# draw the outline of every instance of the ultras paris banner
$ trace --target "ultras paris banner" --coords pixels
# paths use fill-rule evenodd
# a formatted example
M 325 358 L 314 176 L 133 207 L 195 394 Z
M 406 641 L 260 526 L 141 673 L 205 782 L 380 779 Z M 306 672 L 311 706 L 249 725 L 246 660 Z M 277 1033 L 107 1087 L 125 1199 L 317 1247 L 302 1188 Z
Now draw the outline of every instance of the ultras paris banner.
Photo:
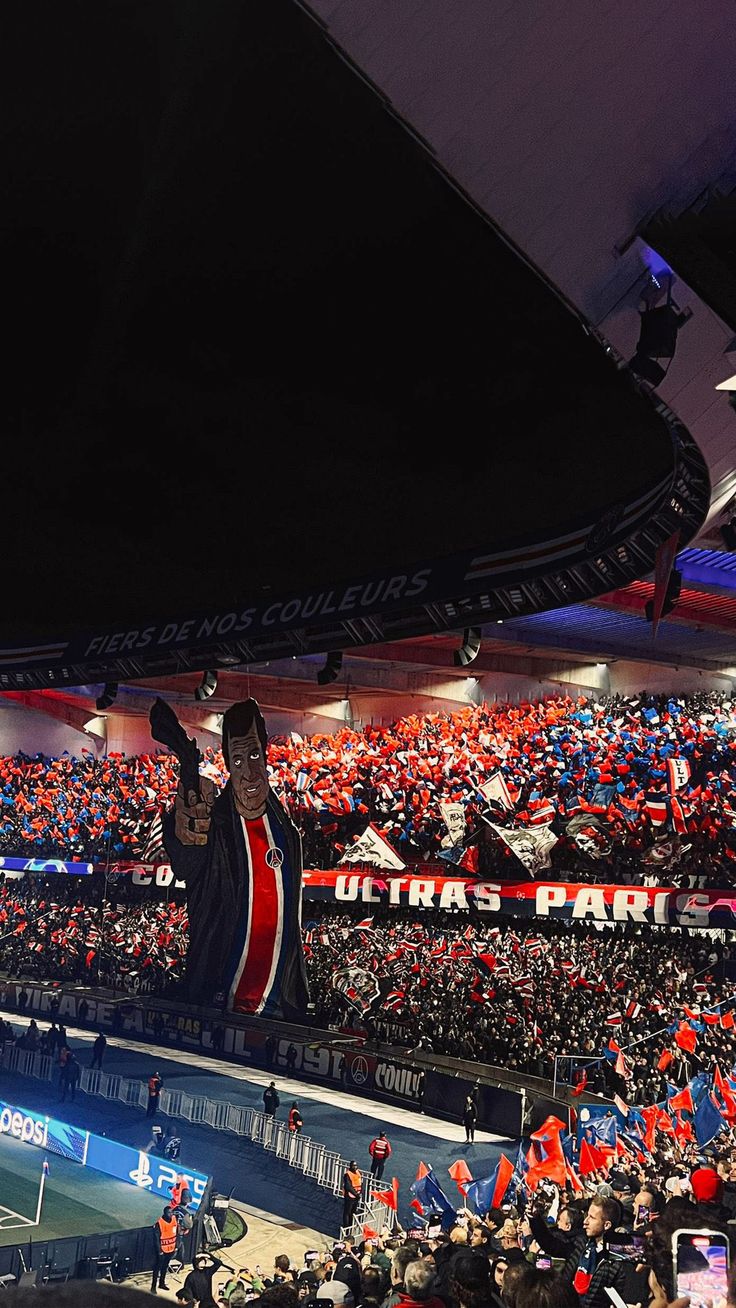
M 332 869 L 303 871 L 302 900 L 368 907 L 379 904 L 420 909 L 442 908 L 468 910 L 487 916 L 545 917 L 560 920 L 578 920 L 646 923 L 652 925 L 674 925 L 698 928 L 736 926 L 736 896 L 720 891 L 685 890 L 669 887 L 594 885 L 564 882 L 506 882 L 474 881 L 437 875 L 392 875 Z M 113 870 L 130 874 L 135 884 L 161 890 L 176 886 L 170 865 L 118 864 Z

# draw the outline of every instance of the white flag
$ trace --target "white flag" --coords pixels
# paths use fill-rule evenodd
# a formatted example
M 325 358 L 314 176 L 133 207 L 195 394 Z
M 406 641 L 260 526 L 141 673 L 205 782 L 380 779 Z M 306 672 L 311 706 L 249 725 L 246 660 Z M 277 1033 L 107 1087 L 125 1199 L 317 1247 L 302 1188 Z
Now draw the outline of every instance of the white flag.
M 347 847 L 342 857 L 339 861 L 339 865 L 347 863 L 364 863 L 374 867 L 389 870 L 400 871 L 405 869 L 406 865 L 399 857 L 384 838 L 370 823 L 365 830 L 354 843 Z
M 441 848 L 451 848 L 462 843 L 466 832 L 466 817 L 464 804 L 457 802 L 440 802 L 440 810 L 449 834 L 442 839 Z
M 487 801 L 495 801 L 508 810 L 513 810 L 514 804 L 505 779 L 500 772 L 496 772 L 478 789 Z
M 533 829 L 521 828 L 504 828 L 492 823 L 488 823 L 492 828 L 507 845 L 533 878 L 551 867 L 550 853 L 558 841 L 558 837 L 554 835 L 549 826 L 541 826 Z

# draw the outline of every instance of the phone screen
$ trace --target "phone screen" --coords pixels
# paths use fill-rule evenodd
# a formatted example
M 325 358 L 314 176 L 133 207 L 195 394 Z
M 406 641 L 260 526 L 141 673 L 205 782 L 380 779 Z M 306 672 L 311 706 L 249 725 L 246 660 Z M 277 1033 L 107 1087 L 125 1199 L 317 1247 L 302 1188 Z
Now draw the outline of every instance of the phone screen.
M 428 1223 L 426 1234 L 427 1238 L 432 1239 L 439 1235 L 441 1233 L 442 1227 L 441 1221 L 437 1221 Z
M 650 1208 L 644 1205 L 637 1205 L 636 1214 L 636 1223 L 645 1223 L 650 1220 L 651 1212 Z
M 535 1265 L 538 1270 L 551 1270 L 552 1266 L 552 1261 L 551 1257 L 543 1254 L 539 1254 L 536 1256 Z
M 608 1247 L 608 1251 L 611 1256 L 615 1258 L 637 1261 L 641 1259 L 645 1245 L 645 1241 L 643 1237 L 635 1236 L 629 1236 L 628 1238 L 619 1242 L 609 1242 Z
M 728 1237 L 720 1232 L 706 1231 L 678 1230 L 673 1235 L 673 1254 L 677 1297 L 689 1296 L 691 1308 L 726 1308 L 730 1255 Z

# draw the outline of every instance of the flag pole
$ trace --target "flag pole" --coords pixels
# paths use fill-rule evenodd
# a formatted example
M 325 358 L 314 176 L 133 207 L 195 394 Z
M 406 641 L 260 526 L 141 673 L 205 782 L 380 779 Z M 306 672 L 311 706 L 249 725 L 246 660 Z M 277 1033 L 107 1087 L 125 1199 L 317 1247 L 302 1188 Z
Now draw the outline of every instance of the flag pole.
M 48 1168 L 45 1158 L 42 1168 L 38 1195 L 36 1215 L 34 1226 L 38 1226 L 40 1222 L 43 1200 L 45 1185 Z

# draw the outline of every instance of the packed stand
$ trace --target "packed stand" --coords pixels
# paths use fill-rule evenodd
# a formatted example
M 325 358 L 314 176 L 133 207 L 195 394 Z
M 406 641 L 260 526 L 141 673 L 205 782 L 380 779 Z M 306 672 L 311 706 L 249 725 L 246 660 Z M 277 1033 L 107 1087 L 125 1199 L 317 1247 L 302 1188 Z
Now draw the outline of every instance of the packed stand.
M 332 914 L 304 923 L 308 972 L 316 1025 L 363 1031 L 369 1038 L 504 1067 L 517 1072 L 554 1079 L 556 1057 L 561 1080 L 587 1065 L 588 1089 L 623 1089 L 608 1043 L 626 1047 L 636 1040 L 626 1067 L 628 1092 L 636 1103 L 657 1095 L 663 1080 L 656 1067 L 662 1052 L 672 1050 L 675 1065 L 669 1079 L 687 1077 L 691 1067 L 709 1066 L 715 1056 L 734 1062 L 736 1042 L 731 1006 L 736 1000 L 736 985 L 725 976 L 735 949 L 709 933 L 667 928 L 560 923 L 536 918 L 534 923 L 487 927 L 469 923 L 466 915 L 439 911 L 386 913 L 381 921 Z M 668 1029 L 687 1015 L 697 1013 L 693 1050 L 679 1046 Z
M 486 704 L 445 714 L 406 717 L 389 726 L 272 740 L 268 751 L 271 781 L 303 833 L 305 867 L 335 867 L 370 821 L 408 865 L 456 863 L 471 874 L 516 877 L 543 872 L 550 877 L 619 882 L 661 881 L 684 887 L 733 884 L 736 867 L 736 717 L 731 702 L 709 693 L 685 699 L 636 697 L 593 700 L 562 697 L 531 704 Z M 7 757 L 0 759 L 0 854 L 98 862 L 142 857 L 156 814 L 172 802 L 178 778 L 175 758 L 160 753 L 129 758 L 114 752 L 99 760 L 85 751 L 82 758 Z M 208 774 L 221 784 L 226 776 L 221 755 L 206 751 L 204 761 Z M 503 832 L 526 831 L 532 853 L 512 852 Z
M 188 921 L 185 903 L 173 898 L 165 902 L 145 898 L 131 886 L 128 876 L 109 884 L 96 875 L 74 878 L 57 875 L 45 881 L 31 877 L 0 882 L 0 970 L 12 978 L 84 983 L 124 989 L 132 993 L 159 993 L 183 977 L 188 939 Z
M 514 1171 L 512 1180 L 499 1185 L 498 1168 L 478 1199 L 481 1186 L 465 1186 L 465 1200 L 447 1199 L 441 1180 L 430 1173 L 432 1197 L 428 1198 L 426 1178 L 414 1185 L 412 1226 L 400 1226 L 397 1214 L 323 1250 L 306 1250 L 301 1266 L 282 1253 L 267 1267 L 224 1268 L 218 1258 L 209 1270 L 221 1308 L 254 1303 L 269 1308 L 413 1308 L 610 1308 L 609 1289 L 621 1297 L 613 1301 L 658 1308 L 671 1304 L 732 1308 L 736 1299 L 726 1251 L 736 1238 L 736 1173 L 732 1150 L 710 1156 L 695 1148 L 676 1158 L 655 1150 L 643 1164 L 632 1163 L 580 1178 L 571 1167 L 571 1177 L 554 1182 L 539 1176 L 531 1187 Z
M 589 924 L 538 919 L 490 925 L 457 911 L 378 908 L 373 918 L 361 918 L 320 905 L 306 907 L 302 930 L 314 1025 L 353 1033 L 402 1047 L 417 1048 L 497 1066 L 526 1075 L 567 1081 L 584 1070 L 589 1090 L 625 1091 L 638 1104 L 660 1095 L 663 1077 L 656 1064 L 668 1050 L 674 1059 L 666 1078 L 677 1083 L 716 1060 L 735 1061 L 736 1037 L 731 1007 L 736 1001 L 736 945 L 722 942 L 722 934 L 673 928 Z M 151 899 L 124 877 L 107 886 L 96 877 L 29 879 L 0 882 L 0 970 L 11 978 L 121 987 L 133 994 L 175 993 L 184 974 L 188 936 L 186 908 L 180 891 L 166 901 Z M 629 1050 L 622 1079 L 610 1044 Z M 671 1028 L 684 1020 L 692 1028 L 677 1040 Z

